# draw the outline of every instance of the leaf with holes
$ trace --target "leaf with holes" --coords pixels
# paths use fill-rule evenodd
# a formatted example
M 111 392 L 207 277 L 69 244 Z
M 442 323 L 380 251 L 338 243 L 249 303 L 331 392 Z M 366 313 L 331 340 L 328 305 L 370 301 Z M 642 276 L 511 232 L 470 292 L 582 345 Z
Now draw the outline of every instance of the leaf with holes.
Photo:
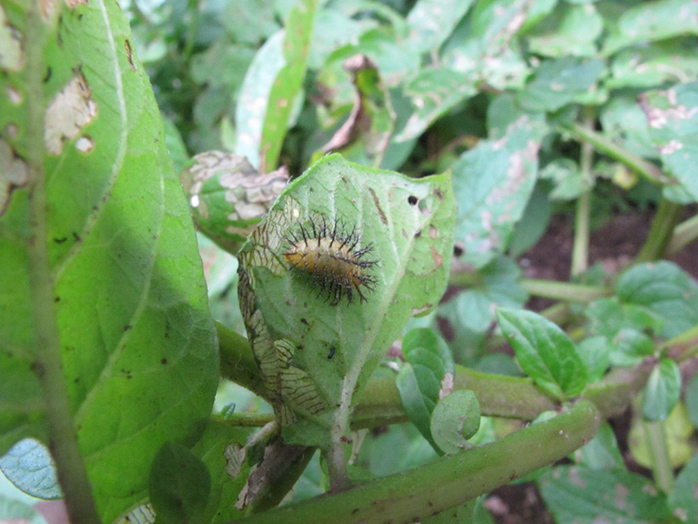
M 517 110 L 510 99 L 502 98 L 490 108 L 491 114 L 490 125 L 496 130 L 491 140 L 483 140 L 474 148 L 463 154 L 453 166 L 454 188 L 459 209 L 456 230 L 456 239 L 463 248 L 462 261 L 479 268 L 483 267 L 498 255 L 503 254 L 507 247 L 515 225 L 521 218 L 534 187 L 538 170 L 538 149 L 547 129 L 541 114 L 529 114 Z
M 695 174 L 695 167 L 698 162 L 698 145 L 695 138 L 698 133 L 698 82 L 676 85 L 666 90 L 643 93 L 639 99 L 639 104 L 645 114 L 651 138 L 660 155 L 664 168 L 679 181 L 685 190 L 689 192 L 694 201 L 698 201 L 698 180 Z
M 47 26 L 46 45 L 37 52 L 43 82 L 26 85 L 27 71 L 11 71 L 1 65 L 0 91 L 23 95 L 0 97 L 0 128 L 16 127 L 17 135 L 4 134 L 0 144 L 0 166 L 10 157 L 16 162 L 34 158 L 36 180 L 45 175 L 47 183 L 34 189 L 34 199 L 45 195 L 45 207 L 33 205 L 29 191 L 16 185 L 0 215 L 0 370 L 3 384 L 0 390 L 0 454 L 21 438 L 32 436 L 45 443 L 73 438 L 74 432 L 49 434 L 55 423 L 48 424 L 47 403 L 61 397 L 60 383 L 65 385 L 67 397 L 62 420 L 68 419 L 77 437 L 100 517 L 109 523 L 147 495 L 148 467 L 165 440 L 193 443 L 201 431 L 200 422 L 209 416 L 218 381 L 218 359 L 215 330 L 208 309 L 205 283 L 192 222 L 166 149 L 163 128 L 147 74 L 136 58 L 127 19 L 116 3 L 47 3 L 61 23 Z M 9 24 L 22 36 L 29 28 L 22 4 L 4 4 Z M 41 113 L 45 109 L 45 121 L 29 121 Z M 23 46 L 37 45 L 32 39 L 22 38 Z M 56 344 L 41 342 L 48 332 Z M 62 361 L 62 366 L 47 364 L 52 359 Z
M 347 423 L 354 394 L 359 391 L 411 315 L 425 313 L 435 306 L 444 292 L 449 273 L 454 207 L 450 176 L 442 175 L 413 180 L 392 172 L 373 170 L 349 163 L 336 154 L 323 158 L 287 187 L 240 252 L 240 301 L 252 346 L 266 382 L 276 394 L 275 407 L 289 442 L 327 444 L 326 436 L 337 410 Z M 324 428 L 321 432 L 301 431 L 304 422 Z

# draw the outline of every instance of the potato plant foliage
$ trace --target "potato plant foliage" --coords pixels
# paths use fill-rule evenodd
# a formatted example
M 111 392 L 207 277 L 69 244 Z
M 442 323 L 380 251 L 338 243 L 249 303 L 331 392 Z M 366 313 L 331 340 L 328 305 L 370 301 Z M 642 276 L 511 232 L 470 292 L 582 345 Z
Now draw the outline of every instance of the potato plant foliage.
M 37 502 L 67 511 L 71 522 L 259 523 L 495 522 L 490 491 L 523 478 L 541 499 L 541 516 L 559 522 L 698 522 L 696 432 L 698 425 L 698 287 L 695 264 L 678 264 L 696 252 L 698 188 L 698 7 L 693 0 L 383 0 L 296 0 L 189 2 L 7 0 L 0 2 L 0 377 L 0 521 L 53 523 Z M 615 264 L 593 264 L 593 229 L 613 224 L 618 215 L 650 217 L 648 230 L 621 232 L 636 247 L 614 254 Z M 541 251 L 570 265 L 551 279 L 525 278 L 530 254 Z M 569 246 L 552 244 L 550 225 L 568 224 Z

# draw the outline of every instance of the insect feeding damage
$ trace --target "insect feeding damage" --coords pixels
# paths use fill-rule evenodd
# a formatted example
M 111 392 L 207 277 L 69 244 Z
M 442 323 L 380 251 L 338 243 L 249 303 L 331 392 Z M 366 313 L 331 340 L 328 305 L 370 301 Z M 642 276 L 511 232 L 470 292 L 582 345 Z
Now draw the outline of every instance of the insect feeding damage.
M 286 237 L 286 241 L 289 246 L 283 254 L 284 258 L 296 272 L 309 275 L 320 288 L 319 296 L 324 295 L 331 305 L 338 305 L 345 295 L 350 304 L 355 295 L 359 296 L 360 301 L 366 301 L 365 291 L 375 291 L 376 278 L 367 273 L 378 261 L 364 258 L 372 252 L 373 243 L 360 248 L 361 237 L 355 228 L 347 234 L 338 220 L 329 226 L 323 216 L 320 223 L 312 219 L 305 226 L 299 223 L 298 231 L 290 230 Z

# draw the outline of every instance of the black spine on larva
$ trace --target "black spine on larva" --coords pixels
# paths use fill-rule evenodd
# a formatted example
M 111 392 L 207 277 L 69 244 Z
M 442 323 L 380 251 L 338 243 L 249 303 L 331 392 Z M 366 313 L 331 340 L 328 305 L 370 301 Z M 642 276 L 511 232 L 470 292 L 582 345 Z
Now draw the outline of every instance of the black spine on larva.
M 338 305 L 345 295 L 348 303 L 352 302 L 355 292 L 363 303 L 366 299 L 365 290 L 375 291 L 376 278 L 366 272 L 377 264 L 377 260 L 365 259 L 373 250 L 372 242 L 357 249 L 360 244 L 361 238 L 355 227 L 347 234 L 343 223 L 336 219 L 330 226 L 323 215 L 320 221 L 311 219 L 305 224 L 298 222 L 297 233 L 290 229 L 286 235 L 287 249 L 284 254 L 295 272 L 305 275 L 318 286 L 318 297 L 323 297 L 333 305 Z M 324 255 L 330 257 L 338 263 L 337 267 L 329 268 L 325 266 L 322 270 L 310 267 L 303 253 L 309 253 L 322 247 L 323 241 L 330 252 Z M 294 255 L 300 255 L 301 260 L 290 260 Z

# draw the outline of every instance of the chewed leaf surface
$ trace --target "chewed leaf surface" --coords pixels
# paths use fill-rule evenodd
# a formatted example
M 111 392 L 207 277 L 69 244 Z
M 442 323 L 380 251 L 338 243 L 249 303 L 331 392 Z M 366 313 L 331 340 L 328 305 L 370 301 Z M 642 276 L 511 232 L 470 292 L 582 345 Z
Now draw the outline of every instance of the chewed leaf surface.
M 64 378 L 73 423 L 100 518 L 109 523 L 146 497 L 148 470 L 157 451 L 165 440 L 190 441 L 198 436 L 196 429 L 210 414 L 218 379 L 218 360 L 215 331 L 208 307 L 205 284 L 191 219 L 166 148 L 160 116 L 146 72 L 136 58 L 127 19 L 116 3 L 96 1 L 46 4 L 61 22 L 47 28 L 42 69 L 50 72 L 36 90 L 28 89 L 25 69 L 0 74 L 0 92 L 11 90 L 28 94 L 13 98 L 0 96 L 0 128 L 12 124 L 19 132 L 0 141 L 0 153 L 24 160 L 44 142 L 43 170 L 36 169 L 33 176 L 46 178 L 46 215 L 32 216 L 28 189 L 16 189 L 0 214 L 0 400 L 0 454 L 21 437 L 33 436 L 47 443 L 45 400 L 55 391 L 45 391 L 36 364 L 39 353 L 53 350 L 38 343 L 33 312 L 40 309 L 56 323 L 62 369 L 49 371 Z M 45 237 L 51 284 L 32 283 L 30 238 L 40 230 Z M 28 45 L 26 4 L 3 4 L 21 42 Z M 38 133 L 33 131 L 29 119 L 42 103 L 47 115 Z M 52 307 L 48 309 L 36 297 L 47 297 Z
M 298 413 L 328 426 L 330 407 L 337 404 L 347 376 L 353 376 L 357 389 L 362 386 L 410 316 L 428 311 L 437 304 L 446 287 L 453 242 L 454 205 L 449 174 L 412 181 L 398 173 L 368 169 L 348 162 L 338 155 L 330 155 L 318 162 L 289 186 L 243 248 L 239 256 L 241 265 L 240 302 L 255 353 L 271 389 L 277 392 L 276 407 L 284 422 L 293 422 Z M 310 256 L 315 273 L 289 252 L 300 247 Z M 331 271 L 320 267 L 319 259 L 329 253 L 343 260 L 334 261 Z M 341 298 L 327 291 L 333 286 L 343 288 Z M 343 248 L 336 241 L 332 248 L 331 236 L 347 241 Z M 309 241 L 307 247 L 302 240 L 304 232 Z M 347 296 L 351 287 L 352 299 Z

